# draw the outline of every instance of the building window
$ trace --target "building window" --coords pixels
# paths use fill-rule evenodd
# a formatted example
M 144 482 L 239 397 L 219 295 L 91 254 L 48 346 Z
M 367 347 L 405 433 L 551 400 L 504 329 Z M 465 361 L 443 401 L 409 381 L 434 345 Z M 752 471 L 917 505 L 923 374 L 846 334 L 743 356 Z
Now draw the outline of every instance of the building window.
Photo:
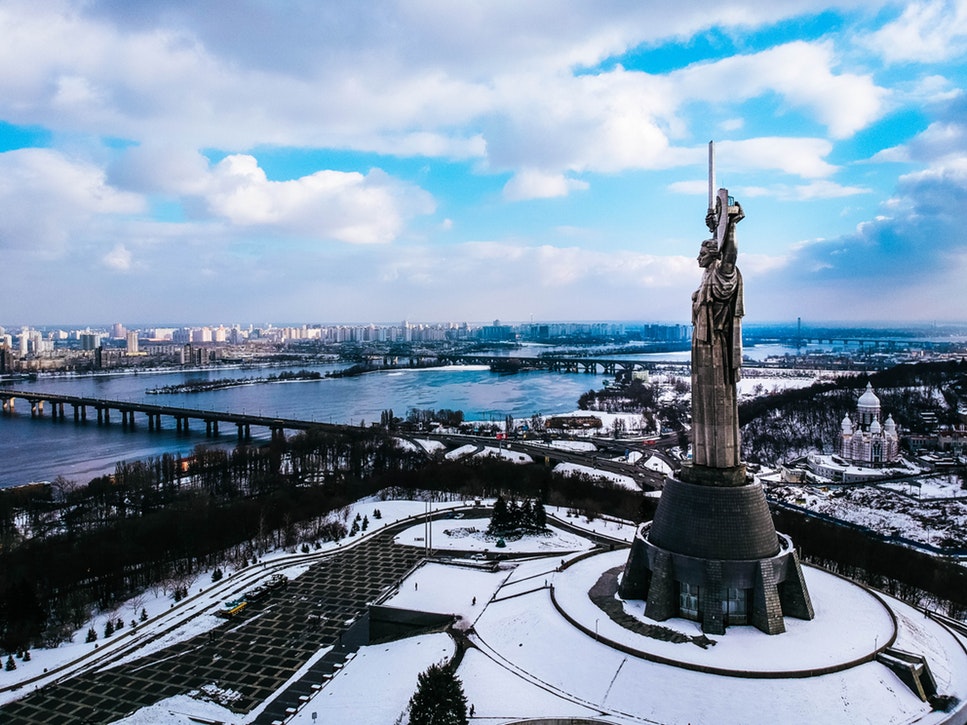
M 686 582 L 680 582 L 680 593 L 679 612 L 681 616 L 690 619 L 695 620 L 699 620 L 699 612 L 700 590 L 699 586 L 690 584 Z
M 749 590 L 729 587 L 727 591 L 727 599 L 723 601 L 722 606 L 726 626 L 733 625 L 748 624 L 748 598 Z

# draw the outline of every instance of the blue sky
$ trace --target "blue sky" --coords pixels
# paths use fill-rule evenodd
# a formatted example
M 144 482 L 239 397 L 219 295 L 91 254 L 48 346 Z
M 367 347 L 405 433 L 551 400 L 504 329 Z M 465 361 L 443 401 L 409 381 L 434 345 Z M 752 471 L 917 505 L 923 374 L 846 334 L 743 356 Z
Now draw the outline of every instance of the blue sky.
M 52 0 L 42 3 L 5 0 L 0 5 L 0 254 L 4 273 L 0 325 L 180 321 L 195 323 L 574 320 L 595 319 L 685 321 L 700 272 L 694 259 L 705 231 L 707 141 L 716 140 L 717 181 L 741 201 L 747 214 L 738 231 L 748 321 L 967 321 L 967 98 L 967 1 L 588 2 L 411 0 L 404 2 Z

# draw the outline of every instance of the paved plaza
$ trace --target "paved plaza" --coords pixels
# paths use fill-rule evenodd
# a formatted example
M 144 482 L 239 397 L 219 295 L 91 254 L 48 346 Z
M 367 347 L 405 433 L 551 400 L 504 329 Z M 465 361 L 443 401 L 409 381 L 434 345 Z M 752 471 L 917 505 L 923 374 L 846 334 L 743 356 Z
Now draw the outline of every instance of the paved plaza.
M 26 724 L 30 725 L 110 722 L 170 696 L 212 685 L 232 694 L 231 710 L 247 713 L 270 698 L 321 649 L 335 645 L 336 651 L 316 665 L 317 675 L 341 661 L 340 644 L 350 645 L 351 625 L 364 615 L 368 604 L 393 587 L 423 558 L 422 549 L 393 545 L 394 529 L 389 529 L 349 549 L 332 554 L 289 583 L 288 588 L 251 604 L 239 620 L 230 620 L 215 629 L 131 663 L 98 672 L 81 675 L 41 690 L 0 709 L 0 721 L 5 725 Z M 266 708 L 266 717 L 275 708 L 284 712 L 286 695 L 296 699 L 302 690 L 295 686 Z

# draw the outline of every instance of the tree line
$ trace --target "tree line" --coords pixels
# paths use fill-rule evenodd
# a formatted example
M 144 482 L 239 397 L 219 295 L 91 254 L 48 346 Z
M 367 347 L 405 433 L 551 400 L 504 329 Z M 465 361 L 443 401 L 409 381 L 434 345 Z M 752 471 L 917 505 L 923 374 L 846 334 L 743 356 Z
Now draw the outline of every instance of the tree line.
M 520 466 L 496 459 L 475 459 L 472 463 L 432 462 L 423 454 L 398 445 L 386 432 L 374 428 L 345 431 L 314 430 L 258 448 L 242 447 L 233 450 L 199 447 L 190 458 L 169 457 L 119 464 L 114 475 L 96 478 L 85 487 L 63 482 L 0 491 L 0 649 L 14 652 L 63 641 L 96 611 L 108 611 L 136 593 L 154 589 L 171 595 L 190 589 L 202 571 L 227 565 L 242 566 L 274 548 L 317 547 L 324 541 L 339 540 L 353 533 L 346 514 L 349 504 L 366 496 L 413 498 L 417 491 L 439 492 L 441 496 L 525 498 L 551 505 L 560 505 L 593 516 L 603 508 L 632 519 L 642 513 L 642 496 L 610 484 L 595 486 L 574 477 L 559 476 L 543 465 Z

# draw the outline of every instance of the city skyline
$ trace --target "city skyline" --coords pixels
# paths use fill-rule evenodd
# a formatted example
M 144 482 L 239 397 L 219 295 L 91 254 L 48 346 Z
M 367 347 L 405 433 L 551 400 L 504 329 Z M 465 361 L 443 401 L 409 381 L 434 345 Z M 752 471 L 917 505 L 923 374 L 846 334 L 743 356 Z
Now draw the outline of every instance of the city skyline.
M 705 235 L 707 141 L 715 139 L 718 181 L 743 203 L 747 218 L 737 230 L 751 323 L 803 320 L 882 322 L 964 321 L 961 287 L 967 265 L 959 219 L 967 192 L 964 107 L 967 2 L 835 2 L 602 4 L 512 3 L 378 2 L 346 4 L 232 2 L 139 4 L 59 0 L 41 7 L 15 0 L 0 7 L 0 58 L 0 244 L 5 262 L 4 324 L 65 325 L 127 318 L 148 326 L 172 320 L 481 321 L 688 320 L 683 301 L 701 277 L 695 258 Z

